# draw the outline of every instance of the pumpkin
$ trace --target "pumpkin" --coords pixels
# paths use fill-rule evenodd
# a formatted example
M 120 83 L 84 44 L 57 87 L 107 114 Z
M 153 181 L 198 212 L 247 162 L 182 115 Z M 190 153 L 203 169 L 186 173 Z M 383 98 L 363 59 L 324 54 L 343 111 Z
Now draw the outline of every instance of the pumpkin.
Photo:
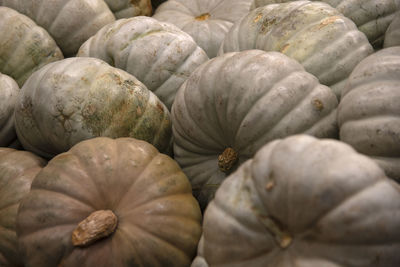
M 16 229 L 16 222 L 17 212 L 21 199 L 29 192 L 32 180 L 36 175 L 44 166 L 46 162 L 42 159 L 27 151 L 19 151 L 9 148 L 0 148 L 0 266 L 6 267 L 23 266 L 23 264 L 18 252 Z
M 377 48 L 381 48 L 386 30 L 395 16 L 395 14 L 400 8 L 400 0 L 378 0 L 380 1 L 372 0 L 319 0 L 328 4 L 335 8 L 345 16 L 352 20 L 357 25 L 358 29 L 366 35 L 372 45 Z M 253 0 L 252 9 L 258 7 L 278 3 L 292 2 L 294 0 Z
M 165 155 L 160 153 L 151 145 L 146 142 L 128 138 L 111 139 L 100 137 L 81 142 L 73 147 L 67 152 L 54 157 L 42 171 L 34 179 L 30 192 L 22 202 L 18 212 L 17 229 L 21 254 L 26 267 L 35 267 L 62 266 L 66 267 L 87 266 L 107 267 L 112 266 L 188 266 L 195 255 L 197 244 L 201 234 L 201 213 L 198 205 L 191 193 L 190 183 L 175 161 Z
M 18 84 L 21 87 L 25 81 L 34 71 L 51 62 L 62 59 L 63 55 L 53 39 L 44 29 L 36 25 L 34 21 L 10 8 L 0 6 L 0 72 L 12 77 Z
M 387 29 L 386 33 L 385 34 L 384 44 L 384 48 L 386 48 L 394 46 L 400 46 L 400 11 L 399 11 Z
M 220 54 L 228 52 L 252 49 L 261 49 L 267 51 L 277 51 L 295 59 L 303 65 L 306 70 L 316 76 L 322 84 L 329 86 L 335 93 L 338 98 L 347 78 L 356 65 L 364 58 L 373 53 L 373 49 L 364 34 L 358 30 L 354 23 L 328 4 L 320 2 L 300 1 L 292 1 L 294 2 L 267 5 L 253 10 L 234 24 L 226 36 L 220 48 Z
M 105 1 L 113 13 L 116 18 L 117 19 L 126 18 L 136 16 L 151 16 L 152 14 L 152 9 L 151 0 L 105 0 Z
M 104 27 L 82 45 L 78 52 L 78 56 L 87 56 L 99 58 L 116 67 L 124 70 L 135 76 L 139 80 L 144 83 L 149 90 L 153 91 L 169 109 L 172 104 L 177 90 L 193 71 L 197 67 L 202 63 L 208 60 L 206 53 L 194 42 L 193 38 L 173 25 L 161 22 L 149 17 L 141 16 L 128 19 L 121 19 Z
M 100 28 L 109 23 L 115 21 L 115 18 L 105 2 L 101 0 L 15 0 L 0 0 L 0 5 L 12 8 L 26 15 L 32 19 L 40 26 L 47 30 L 57 43 L 66 57 L 74 56 L 83 42 L 96 33 Z
M 153 17 L 158 20 L 168 22 L 174 24 L 181 29 L 191 35 L 196 42 L 207 54 L 211 58 L 216 56 L 220 45 L 225 35 L 234 22 L 246 14 L 249 10 L 251 2 L 250 0 L 169 0 L 162 4 L 157 8 Z
M 340 128 L 340 139 L 354 147 L 359 152 L 365 154 L 374 158 L 377 162 L 386 172 L 388 176 L 400 180 L 400 78 L 400 47 L 391 47 L 379 51 L 368 57 L 358 64 L 352 73 L 343 92 L 344 96 L 338 108 L 338 120 Z
M 14 106 L 19 92 L 19 88 L 16 82 L 10 77 L 6 75 L 0 73 L 0 147 L 8 146 L 16 139 L 16 135 L 14 125 Z
M 398 252 L 400 248 L 400 186 L 387 178 L 382 170 L 370 159 L 354 151 L 350 146 L 335 140 L 318 140 L 311 136 L 300 135 L 274 141 L 262 147 L 253 158 L 244 163 L 238 170 L 226 179 L 218 190 L 214 200 L 208 206 L 204 215 L 201 254 L 195 263 L 207 262 L 207 265 L 194 265 L 192 266 L 220 266 L 285 267 L 289 266 L 304 267 L 379 267 L 400 266 L 400 256 Z
M 228 53 L 212 59 L 198 67 L 185 82 L 178 92 L 171 112 L 174 141 L 174 157 L 180 165 L 192 184 L 194 194 L 203 210 L 212 198 L 220 183 L 240 164 L 252 156 L 264 144 L 274 139 L 300 133 L 304 133 L 320 137 L 337 137 L 336 115 L 337 99 L 329 88 L 320 84 L 316 78 L 305 71 L 300 64 L 280 53 L 257 50 L 248 51 Z
M 172 143 L 172 137 L 170 115 L 167 109 L 155 95 L 133 76 L 122 70 L 110 66 L 102 60 L 82 57 L 83 58 L 70 58 L 48 64 L 36 72 L 29 78 L 21 89 L 15 108 L 15 126 L 18 137 L 24 148 L 44 157 L 49 158 L 66 151 L 75 144 L 83 140 L 100 136 L 105 136 L 113 138 L 124 137 L 133 137 L 150 142 L 163 152 L 168 152 Z

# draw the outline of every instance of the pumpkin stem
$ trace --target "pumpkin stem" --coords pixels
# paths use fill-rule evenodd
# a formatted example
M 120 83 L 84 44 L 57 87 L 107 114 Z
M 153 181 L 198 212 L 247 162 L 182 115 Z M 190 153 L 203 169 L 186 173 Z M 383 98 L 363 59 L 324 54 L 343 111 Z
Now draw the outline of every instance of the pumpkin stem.
M 80 247 L 86 247 L 92 244 L 98 240 L 106 237 L 110 235 L 115 231 L 118 221 L 117 216 L 110 210 L 99 210 L 92 213 L 85 219 L 81 221 L 72 233 L 72 245 Z
M 194 18 L 197 19 L 195 20 L 202 21 L 207 20 L 211 15 L 209 13 L 205 13 L 200 15 Z
M 219 169 L 223 172 L 227 173 L 236 163 L 238 159 L 238 155 L 236 151 L 233 149 L 229 147 L 225 149 L 222 154 L 218 156 L 218 163 Z

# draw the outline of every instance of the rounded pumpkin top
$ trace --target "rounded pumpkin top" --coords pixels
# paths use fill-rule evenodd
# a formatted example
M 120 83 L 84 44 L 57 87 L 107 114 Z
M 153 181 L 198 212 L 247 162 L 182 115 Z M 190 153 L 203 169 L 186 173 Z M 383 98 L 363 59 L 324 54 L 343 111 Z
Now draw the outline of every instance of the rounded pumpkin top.
M 235 51 L 241 51 L 251 49 L 259 49 L 267 51 L 277 51 L 295 59 L 303 65 L 306 70 L 316 76 L 322 84 L 329 86 L 335 93 L 338 98 L 347 79 L 354 67 L 364 58 L 374 52 L 365 35 L 357 29 L 356 25 L 337 10 L 326 3 L 306 1 L 295 1 L 293 2 L 267 5 L 253 10 L 236 22 L 228 32 L 220 48 L 219 54 Z
M 216 56 L 220 45 L 224 37 L 233 23 L 248 12 L 250 7 L 251 1 L 247 0 L 169 0 L 162 4 L 157 8 L 153 17 L 158 20 L 168 22 L 175 25 L 192 36 L 196 42 L 207 54 L 211 58 Z
M 107 25 L 100 30 L 92 37 L 83 44 L 79 50 L 78 56 L 87 56 L 99 58 L 116 67 L 124 70 L 135 76 L 139 80 L 144 83 L 149 90 L 153 91 L 168 108 L 170 108 L 174 100 L 176 92 L 182 84 L 199 65 L 208 60 L 206 53 L 195 43 L 192 37 L 172 24 L 160 22 L 155 19 L 143 16 L 126 19 L 121 19 Z
M 51 157 L 59 153 L 64 152 L 80 141 L 99 136 L 105 136 L 113 138 L 124 137 L 133 137 L 150 142 L 163 152 L 169 151 L 172 143 L 172 137 L 170 115 L 168 110 L 157 97 L 133 76 L 122 70 L 110 66 L 103 61 L 95 58 L 78 57 L 65 59 L 45 66 L 31 76 L 21 89 L 15 109 L 15 127 L 19 139 L 25 148 L 45 157 Z
M 337 137 L 336 115 L 337 99 L 328 87 L 321 85 L 315 77 L 305 71 L 303 67 L 294 60 L 278 52 L 267 52 L 259 50 L 248 51 L 228 53 L 210 60 L 196 69 L 179 90 L 172 108 L 172 115 L 174 142 L 174 156 L 192 183 L 195 195 L 203 208 L 210 199 L 222 180 L 241 163 L 253 156 L 256 151 L 266 143 L 274 139 L 300 133 L 304 133 L 320 137 Z
M 107 4 L 113 13 L 116 18 L 116 19 L 127 18 L 137 16 L 151 16 L 152 14 L 152 7 L 151 0 L 104 0 Z
M 18 250 L 16 228 L 16 220 L 18 208 L 20 204 L 21 199 L 29 192 L 32 181 L 36 175 L 45 165 L 46 161 L 31 153 L 26 151 L 20 151 L 9 148 L 0 148 L 0 266 L 24 266 Z
M 0 6 L 0 72 L 12 77 L 18 84 L 21 87 L 31 74 L 48 63 L 63 59 L 63 54 L 51 36 L 41 27 L 37 26 L 35 22 L 28 17 L 10 8 Z
M 40 266 L 99 266 L 188 266 L 193 258 L 201 232 L 201 215 L 198 204 L 192 196 L 190 184 L 176 162 L 169 157 L 160 153 L 151 145 L 146 142 L 129 138 L 112 139 L 102 137 L 83 141 L 73 147 L 67 152 L 54 157 L 42 171 L 35 178 L 30 192 L 21 204 L 18 215 L 18 233 L 22 256 L 27 267 Z M 100 221 L 109 222 L 104 229 L 111 225 L 115 227 L 108 235 L 88 245 L 80 245 L 86 230 L 90 227 L 90 222 L 96 224 Z
M 300 135 L 274 141 L 261 148 L 252 159 L 243 164 L 239 169 L 225 180 L 217 192 L 215 199 L 208 206 L 204 215 L 201 256 L 210 266 L 272 266 L 276 267 L 299 266 L 315 267 L 326 266 L 338 267 L 353 266 L 363 267 L 396 266 L 400 265 L 400 231 L 398 226 L 400 222 L 400 186 L 387 178 L 381 169 L 370 159 L 355 152 L 350 146 L 335 140 L 318 140 L 310 136 Z
M 114 15 L 103 0 L 15 0 L 0 0 L 0 5 L 12 8 L 34 20 L 37 24 L 45 29 L 49 32 L 63 52 L 66 57 L 74 56 L 83 42 L 96 33 L 100 28 L 109 23 L 115 21 Z
M 0 147 L 8 146 L 15 140 L 16 136 L 14 125 L 14 108 L 17 98 L 19 91 L 18 85 L 15 80 L 8 76 L 0 73 Z

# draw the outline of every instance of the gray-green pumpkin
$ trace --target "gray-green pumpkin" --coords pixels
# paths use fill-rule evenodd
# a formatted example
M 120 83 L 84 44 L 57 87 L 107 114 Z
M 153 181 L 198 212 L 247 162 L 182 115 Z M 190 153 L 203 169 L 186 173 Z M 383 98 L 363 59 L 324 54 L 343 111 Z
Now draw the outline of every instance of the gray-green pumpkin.
M 316 76 L 322 84 L 329 86 L 339 98 L 347 78 L 356 65 L 374 51 L 364 33 L 360 32 L 352 21 L 326 3 L 306 1 L 295 1 L 293 2 L 267 5 L 253 10 L 234 24 L 226 36 L 220 48 L 219 54 L 235 51 L 241 51 L 251 49 L 261 49 L 267 51 L 277 51 L 295 59 L 303 65 L 306 70 Z
M 383 49 L 368 57 L 358 64 L 352 73 L 343 92 L 343 97 L 338 108 L 338 120 L 340 128 L 340 139 L 354 147 L 359 152 L 367 155 L 373 158 L 385 171 L 388 176 L 400 181 L 400 71 L 400 46 Z
M 123 137 L 134 137 L 148 142 L 154 145 L 162 152 L 168 151 L 172 141 L 171 124 L 169 111 L 161 101 L 139 81 L 135 77 L 124 71 L 113 67 L 101 60 L 93 58 L 80 57 L 66 59 L 46 65 L 30 77 L 21 89 L 15 108 L 15 126 L 18 137 L 25 149 L 30 150 L 45 157 L 51 157 L 67 150 L 80 141 L 94 137 L 103 136 L 114 138 Z
M 21 87 L 29 76 L 36 70 L 47 64 L 64 58 L 54 39 L 43 28 L 36 25 L 36 23 L 26 16 L 10 8 L 0 6 L 0 72 L 13 78 L 18 84 Z
M 384 48 L 396 46 L 400 46 L 400 10 L 396 15 L 391 23 L 388 28 L 385 34 L 384 44 Z
M 113 13 L 116 18 L 116 19 L 127 18 L 137 16 L 151 16 L 152 14 L 152 9 L 151 0 L 104 0 L 107 4 Z
M 96 33 L 100 28 L 109 23 L 115 21 L 114 15 L 103 0 L 15 0 L 0 0 L 0 5 L 12 8 L 34 20 L 37 24 L 47 30 L 57 43 L 66 57 L 74 56 L 83 42 Z
M 14 108 L 17 98 L 19 92 L 19 88 L 17 83 L 10 77 L 4 74 L 0 74 L 0 147 L 8 146 L 13 143 L 16 139 L 16 135 L 14 125 Z
M 199 256 L 191 267 L 210 266 L 233 267 L 251 266 L 256 267 L 389 267 L 400 266 L 400 186 L 386 177 L 383 171 L 371 159 L 358 153 L 348 145 L 334 140 L 319 140 L 309 136 L 299 135 L 271 142 L 260 149 L 253 158 L 242 164 L 240 168 L 226 179 L 218 190 L 214 199 L 206 209 L 203 222 L 203 234 L 199 246 Z
M 193 185 L 193 191 L 203 209 L 213 197 L 216 190 L 225 177 L 241 163 L 252 157 L 257 150 L 266 143 L 274 139 L 300 133 L 310 134 L 319 137 L 336 137 L 338 133 L 336 118 L 337 99 L 331 90 L 318 82 L 317 78 L 306 72 L 302 66 L 294 60 L 278 52 L 267 52 L 259 50 L 251 50 L 240 52 L 228 53 L 212 59 L 198 67 L 179 90 L 172 108 L 172 115 L 174 142 L 174 156 Z
M 170 108 L 174 100 L 176 92 L 182 84 L 199 65 L 208 60 L 208 56 L 194 41 L 192 37 L 172 24 L 160 22 L 155 19 L 143 16 L 126 19 L 121 19 L 107 25 L 100 30 L 92 37 L 83 44 L 79 50 L 78 56 L 95 57 L 103 60 L 115 67 L 122 69 L 133 75 L 139 80 L 144 83 L 149 90 L 153 91 L 168 108 Z

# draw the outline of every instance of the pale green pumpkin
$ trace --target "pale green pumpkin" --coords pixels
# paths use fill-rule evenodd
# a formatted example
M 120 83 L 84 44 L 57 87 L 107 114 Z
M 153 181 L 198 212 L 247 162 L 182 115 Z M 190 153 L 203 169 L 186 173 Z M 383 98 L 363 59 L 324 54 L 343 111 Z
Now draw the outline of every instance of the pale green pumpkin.
M 152 14 L 152 9 L 151 0 L 104 0 L 107 4 L 113 13 L 116 18 L 116 19 L 127 18 L 137 16 L 151 16 Z
M 4 74 L 0 74 L 0 147 L 8 146 L 15 141 L 16 135 L 14 125 L 14 108 L 17 98 L 19 92 L 19 88 L 17 83 L 10 77 Z

